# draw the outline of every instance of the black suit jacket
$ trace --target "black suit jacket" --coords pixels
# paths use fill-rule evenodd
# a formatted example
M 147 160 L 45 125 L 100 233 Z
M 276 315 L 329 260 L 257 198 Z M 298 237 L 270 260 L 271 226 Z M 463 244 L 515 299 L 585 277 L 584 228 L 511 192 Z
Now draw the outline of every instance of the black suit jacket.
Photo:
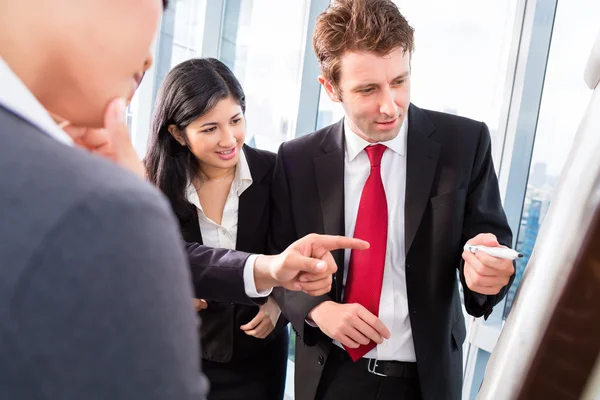
M 234 250 L 215 248 L 203 245 L 197 242 L 186 242 L 185 246 L 189 261 L 194 289 L 195 293 L 203 299 L 210 300 L 232 302 L 237 304 L 258 305 L 265 303 L 265 298 L 250 299 L 246 294 L 243 279 L 243 270 L 250 253 Z
M 247 335 L 239 328 L 255 317 L 259 309 L 256 303 L 246 297 L 243 282 L 243 269 L 248 253 L 267 254 L 267 244 L 270 225 L 270 195 L 273 169 L 275 161 L 275 154 L 243 145 L 243 149 L 251 172 L 253 183 L 241 195 L 239 201 L 238 227 L 236 249 L 245 253 L 240 254 L 224 250 L 221 258 L 207 261 L 219 266 L 214 268 L 204 268 L 199 261 L 192 261 L 191 265 L 196 297 L 208 300 L 208 308 L 200 312 L 202 323 L 200 334 L 203 352 L 202 358 L 216 362 L 228 362 L 232 360 L 255 356 L 283 329 L 287 321 L 282 317 L 274 331 L 265 339 L 258 339 Z M 188 254 L 193 254 L 192 249 L 201 249 L 202 239 L 196 211 L 191 218 L 180 222 L 184 240 L 198 244 L 188 246 Z M 217 294 L 215 298 L 210 295 L 215 289 L 233 295 L 222 297 Z M 222 272 L 218 282 L 212 279 Z M 236 304 L 236 298 L 246 305 Z M 209 288 L 203 286 L 208 280 Z M 232 284 L 236 286 L 231 291 Z
M 471 315 L 487 317 L 496 303 L 506 294 L 507 286 L 497 296 L 485 296 L 473 292 L 466 287 L 462 270 L 462 247 L 469 238 L 485 232 L 494 233 L 502 244 L 511 245 L 512 235 L 503 211 L 491 155 L 491 142 L 489 132 L 485 124 L 460 117 L 421 109 L 411 104 L 408 123 L 405 218 L 406 277 L 409 312 L 423 398 L 427 400 L 460 399 L 462 383 L 462 345 L 466 332 L 457 283 L 457 268 L 463 285 L 466 309 Z M 311 232 L 344 235 L 344 147 L 343 120 L 336 124 L 283 144 L 280 148 L 274 173 L 272 231 L 270 243 L 273 251 L 280 251 L 296 239 Z M 334 256 L 338 265 L 331 293 L 317 298 L 284 290 L 278 292 L 278 302 L 299 336 L 296 349 L 296 399 L 303 400 L 314 398 L 325 361 L 333 342 L 319 330 L 304 323 L 308 312 L 323 301 L 330 300 L 341 302 L 344 251 L 335 251 Z

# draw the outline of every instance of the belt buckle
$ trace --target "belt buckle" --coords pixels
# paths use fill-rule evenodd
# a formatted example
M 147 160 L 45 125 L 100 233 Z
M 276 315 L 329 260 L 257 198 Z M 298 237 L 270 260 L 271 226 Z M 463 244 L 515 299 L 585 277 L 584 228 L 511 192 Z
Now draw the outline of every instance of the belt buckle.
M 368 360 L 368 367 L 367 365 L 368 372 L 378 376 L 387 377 L 385 374 L 377 372 L 376 369 L 378 365 L 378 359 L 375 359 L 371 358 L 369 359 Z

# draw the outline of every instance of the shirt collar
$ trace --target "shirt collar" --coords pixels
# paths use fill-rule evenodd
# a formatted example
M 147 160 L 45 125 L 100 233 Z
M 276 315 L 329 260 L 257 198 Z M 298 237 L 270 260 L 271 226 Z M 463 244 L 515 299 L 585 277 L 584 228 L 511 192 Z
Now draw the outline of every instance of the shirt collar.
M 253 182 L 252 174 L 244 152 L 243 147 L 240 153 L 240 158 L 238 164 L 238 168 L 236 168 L 236 175 L 234 179 L 236 186 L 238 196 L 240 196 Z
M 253 181 L 248 162 L 243 149 L 240 153 L 240 157 L 237 166 L 232 186 L 238 196 L 240 196 L 246 189 L 252 185 Z M 189 178 L 186 190 L 186 200 L 201 210 L 202 209 L 196 189 Z
M 353 161 L 360 152 L 368 146 L 372 144 L 354 133 L 349 124 L 347 117 L 344 117 L 344 131 L 346 147 L 346 153 L 349 161 Z M 404 157 L 406 153 L 406 141 L 408 129 L 408 115 L 406 115 L 398 134 L 394 139 L 380 143 L 389 148 L 396 153 Z
M 21 80 L 11 69 L 1 56 L 0 59 L 0 81 L 3 87 L 0 91 L 0 104 L 12 112 L 34 125 L 53 138 L 69 146 L 73 146 L 73 141 L 54 121 L 48 112 L 25 85 Z

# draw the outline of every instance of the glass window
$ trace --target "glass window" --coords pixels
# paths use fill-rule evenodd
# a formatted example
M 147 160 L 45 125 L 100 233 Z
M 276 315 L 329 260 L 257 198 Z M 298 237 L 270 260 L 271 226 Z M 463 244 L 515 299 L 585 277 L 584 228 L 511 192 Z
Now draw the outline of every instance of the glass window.
M 179 0 L 174 3 L 175 13 L 175 20 L 173 32 L 173 36 L 171 62 L 171 67 L 176 65 L 185 60 L 201 56 L 202 44 L 204 33 L 204 24 L 206 9 L 206 0 Z
M 280 0 L 226 0 L 225 7 L 219 58 L 231 68 L 243 86 L 246 95 L 247 111 L 247 144 L 261 148 L 276 151 L 280 143 L 294 136 L 300 93 L 300 86 L 306 34 L 309 0 L 299 0 L 286 2 L 284 7 Z
M 504 319 L 508 315 L 519 283 L 532 252 L 540 228 L 546 215 L 559 176 L 564 165 L 576 131 L 590 99 L 592 93 L 583 80 L 583 72 L 598 30 L 597 20 L 600 15 L 600 3 L 593 0 L 575 0 L 558 2 L 537 128 L 522 216 L 517 239 L 517 250 L 523 253 L 524 257 L 517 260 L 517 268 L 515 280 L 508 293 L 504 311 Z
M 504 97 L 506 87 L 509 62 L 509 53 L 513 38 L 517 0 L 492 0 L 483 2 L 475 0 L 452 2 L 437 0 L 395 0 L 396 4 L 415 30 L 415 49 L 412 60 L 411 92 L 412 102 L 419 107 L 461 115 L 486 122 L 492 135 L 494 146 L 501 146 L 503 137 L 496 132 L 502 127 L 501 112 L 506 101 Z M 344 115 L 341 106 L 332 102 L 322 89 L 317 127 L 324 127 L 340 119 Z
M 206 0 L 179 0 L 171 2 L 168 9 L 164 12 L 159 32 L 151 48 L 154 59 L 154 65 L 146 73 L 127 110 L 127 123 L 134 140 L 134 144 L 139 155 L 143 157 L 145 153 L 148 134 L 149 134 L 151 114 L 154 107 L 154 100 L 158 90 L 164 78 L 170 69 L 177 64 L 187 59 L 201 56 L 204 31 L 204 24 L 206 12 Z
M 154 100 L 164 78 L 172 67 L 188 59 L 201 56 L 206 10 L 207 5 L 206 0 L 178 0 L 170 5 L 163 15 L 160 28 L 158 44 L 158 52 L 155 62 L 156 73 L 153 95 Z
M 241 83 L 246 95 L 247 143 L 252 146 L 276 152 L 282 142 L 294 137 L 299 104 L 301 79 L 305 48 L 310 0 L 298 0 L 286 2 L 284 7 L 280 0 L 225 0 L 222 29 L 219 51 L 219 59 L 230 67 Z M 286 399 L 293 398 L 294 362 L 295 334 L 290 330 L 289 356 L 285 391 Z

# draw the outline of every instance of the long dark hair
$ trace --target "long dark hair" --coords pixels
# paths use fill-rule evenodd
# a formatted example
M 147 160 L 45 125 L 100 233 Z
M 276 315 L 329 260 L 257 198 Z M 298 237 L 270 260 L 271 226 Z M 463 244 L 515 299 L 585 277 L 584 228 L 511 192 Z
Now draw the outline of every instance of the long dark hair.
M 199 163 L 187 146 L 183 146 L 173 138 L 168 129 L 169 125 L 175 125 L 186 141 L 185 129 L 195 120 L 210 111 L 219 101 L 230 97 L 238 103 L 245 113 L 245 97 L 242 87 L 230 69 L 220 61 L 212 58 L 187 60 L 177 65 L 167 74 L 159 91 L 153 116 L 148 148 L 145 164 L 149 180 L 167 196 L 175 213 L 182 222 L 193 216 L 195 209 L 186 201 L 185 192 L 189 177 L 195 177 L 199 172 Z

